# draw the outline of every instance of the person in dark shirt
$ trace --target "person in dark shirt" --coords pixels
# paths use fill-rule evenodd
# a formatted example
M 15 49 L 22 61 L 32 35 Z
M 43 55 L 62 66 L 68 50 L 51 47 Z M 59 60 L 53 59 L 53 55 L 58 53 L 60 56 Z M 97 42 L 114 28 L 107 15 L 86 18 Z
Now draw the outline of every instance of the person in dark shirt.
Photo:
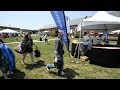
M 58 68 L 58 75 L 64 75 L 63 69 L 64 63 L 63 54 L 64 56 L 63 44 L 62 35 L 63 35 L 61 31 L 59 31 L 58 34 L 58 36 L 56 40 L 55 41 L 55 48 L 54 55 L 55 61 L 54 59 L 54 64 L 47 64 L 47 70 L 51 71 L 49 70 L 52 68 Z
M 32 65 L 35 64 L 34 61 L 33 48 L 33 41 L 30 33 L 27 33 L 24 37 L 24 38 L 21 43 L 22 55 L 22 63 L 25 64 L 24 60 L 25 60 L 26 55 L 29 53 L 31 57 Z

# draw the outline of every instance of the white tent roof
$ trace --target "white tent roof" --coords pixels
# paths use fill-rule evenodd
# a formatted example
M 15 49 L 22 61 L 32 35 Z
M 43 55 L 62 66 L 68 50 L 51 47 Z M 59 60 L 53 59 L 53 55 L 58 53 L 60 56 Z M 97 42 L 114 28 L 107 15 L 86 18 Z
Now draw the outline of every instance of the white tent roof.
M 5 30 L 1 30 L 0 33 L 19 33 L 19 32 L 9 29 L 3 29 Z
M 120 18 L 115 16 L 113 16 L 104 11 L 98 11 L 95 15 L 90 18 L 84 19 L 83 20 L 82 26 L 82 30 L 86 29 L 97 30 L 105 30 L 107 28 L 109 30 L 113 30 L 120 29 Z
M 42 31 L 45 32 L 51 32 L 49 31 Z
M 116 33 L 120 32 L 120 30 L 116 30 L 111 32 Z

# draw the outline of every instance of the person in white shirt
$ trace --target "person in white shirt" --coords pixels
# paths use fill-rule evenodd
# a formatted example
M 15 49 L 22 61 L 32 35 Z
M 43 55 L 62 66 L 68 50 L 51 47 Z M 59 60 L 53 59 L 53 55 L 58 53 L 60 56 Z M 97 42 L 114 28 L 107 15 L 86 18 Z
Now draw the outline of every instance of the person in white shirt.
M 43 34 L 41 38 L 43 42 L 44 40 L 45 42 L 45 34 Z
M 84 32 L 83 41 L 84 53 L 84 55 L 87 51 L 89 43 L 90 38 L 88 34 L 86 33 L 88 32 Z
M 44 38 L 45 42 L 49 39 L 47 39 L 47 34 L 45 34 Z
M 83 40 L 84 44 L 84 45 L 88 45 L 90 37 L 87 35 L 87 32 L 84 32 Z
M 97 45 L 97 40 L 98 36 L 97 38 L 98 34 L 96 32 L 92 38 L 92 41 L 93 45 Z
M 13 38 L 12 37 L 12 36 L 9 32 L 8 36 L 9 34 L 9 39 Z
M 102 40 L 103 42 L 102 38 L 102 34 L 100 34 L 97 40 L 98 40 L 97 43 L 98 45 L 102 45 Z

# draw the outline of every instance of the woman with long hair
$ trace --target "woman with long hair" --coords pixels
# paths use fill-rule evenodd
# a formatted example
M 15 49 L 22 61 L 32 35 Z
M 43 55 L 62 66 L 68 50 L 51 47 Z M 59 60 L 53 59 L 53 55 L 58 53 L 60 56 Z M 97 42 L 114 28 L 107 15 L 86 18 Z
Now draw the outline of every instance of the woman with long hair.
M 29 53 L 31 57 L 32 65 L 35 64 L 34 61 L 33 47 L 33 40 L 30 33 L 26 33 L 28 34 L 25 34 L 23 39 L 21 43 L 22 55 L 22 63 L 25 64 L 24 60 L 25 60 L 26 55 Z

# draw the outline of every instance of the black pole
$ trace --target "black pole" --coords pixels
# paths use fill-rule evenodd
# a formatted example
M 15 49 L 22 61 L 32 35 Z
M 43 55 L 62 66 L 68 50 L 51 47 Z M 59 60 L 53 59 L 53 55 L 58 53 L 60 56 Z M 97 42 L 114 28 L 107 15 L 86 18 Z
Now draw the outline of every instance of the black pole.
M 105 38 L 105 44 L 108 44 L 108 39 L 109 38 Z M 107 35 L 107 27 L 104 23 L 105 28 L 105 32 Z M 106 36 L 108 37 L 108 35 Z
M 63 12 L 64 16 L 64 20 L 66 29 L 66 35 L 67 33 L 67 28 L 65 15 L 64 10 Z M 68 43 L 68 48 L 67 49 L 69 53 L 69 41 Z M 67 42 L 68 40 L 68 34 L 67 36 Z
M 67 29 L 66 20 L 64 10 L 63 12 L 64 16 L 64 20 L 66 29 L 67 38 L 67 42 L 69 39 L 68 38 Z M 69 58 L 70 56 L 69 45 L 69 41 L 68 43 L 68 47 L 67 50 L 69 53 Z

